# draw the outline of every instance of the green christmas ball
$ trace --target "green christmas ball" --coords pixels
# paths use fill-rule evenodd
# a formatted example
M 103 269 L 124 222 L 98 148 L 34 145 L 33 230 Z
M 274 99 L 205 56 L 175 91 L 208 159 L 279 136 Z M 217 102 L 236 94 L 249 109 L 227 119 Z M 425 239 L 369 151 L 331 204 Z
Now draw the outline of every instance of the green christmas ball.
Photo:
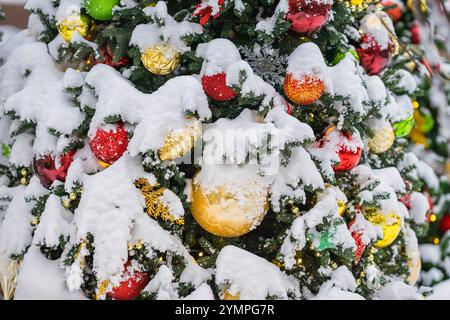
M 89 15 L 95 19 L 102 21 L 107 21 L 112 19 L 113 15 L 113 8 L 120 3 L 120 0 L 84 0 L 84 7 Z
M 403 137 L 407 136 L 411 131 L 414 126 L 415 122 L 414 121 L 414 116 L 412 113 L 410 116 L 405 119 L 400 121 L 393 124 L 393 126 L 396 137 L 400 138 Z
M 349 53 L 354 56 L 357 61 L 360 62 L 359 57 L 357 53 L 354 49 L 349 49 L 348 51 L 344 52 L 338 52 L 335 56 L 333 60 L 333 64 L 335 65 L 339 63 L 345 57 L 346 53 Z
M 420 132 L 424 133 L 428 133 L 434 128 L 435 122 L 432 114 L 429 110 L 425 109 L 421 109 L 421 111 L 417 110 L 416 113 L 416 126 L 419 130 Z

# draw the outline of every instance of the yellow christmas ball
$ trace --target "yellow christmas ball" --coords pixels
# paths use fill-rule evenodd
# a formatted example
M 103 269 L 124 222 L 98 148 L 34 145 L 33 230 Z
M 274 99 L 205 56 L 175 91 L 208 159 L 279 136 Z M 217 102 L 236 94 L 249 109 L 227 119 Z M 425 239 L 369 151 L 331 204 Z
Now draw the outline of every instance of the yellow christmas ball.
M 58 25 L 58 29 L 59 33 L 67 42 L 71 42 L 73 34 L 76 30 L 84 38 L 88 37 L 89 35 L 95 27 L 95 23 L 93 21 L 88 15 L 82 14 L 73 14 L 64 20 L 62 23 Z
M 156 75 L 166 75 L 171 73 L 179 66 L 180 62 L 180 56 L 179 52 L 175 51 L 172 47 L 166 44 L 156 44 L 146 49 L 141 55 L 141 59 L 143 64 L 147 70 Z
M 340 216 L 344 216 L 343 215 L 346 209 L 346 203 L 342 200 L 338 199 L 337 201 L 338 209 L 338 213 Z
M 375 210 L 366 216 L 367 220 L 376 226 L 382 227 L 382 232 L 383 234 L 382 239 L 375 243 L 375 247 L 380 248 L 384 248 L 388 246 L 393 243 L 399 234 L 401 225 L 401 219 L 397 214 L 393 213 L 385 214 L 375 209 Z
M 201 135 L 201 127 L 200 122 L 194 121 L 193 123 L 185 128 L 180 130 L 176 130 L 166 137 L 163 147 L 159 151 L 159 156 L 162 161 L 173 160 L 177 158 L 182 157 L 188 153 L 194 146 L 200 137 Z
M 382 153 L 388 150 L 393 144 L 395 140 L 395 133 L 391 125 L 388 125 L 382 128 L 378 128 L 374 129 L 374 136 L 369 139 L 368 145 L 371 152 L 377 154 Z
M 255 180 L 242 184 L 231 187 L 223 185 L 219 186 L 212 191 L 204 191 L 200 183 L 194 182 L 191 197 L 191 211 L 193 216 L 199 225 L 207 231 L 217 236 L 224 237 L 239 237 L 253 230 L 263 219 L 269 207 L 268 200 L 268 192 L 266 187 Z M 238 193 L 234 190 L 238 190 Z

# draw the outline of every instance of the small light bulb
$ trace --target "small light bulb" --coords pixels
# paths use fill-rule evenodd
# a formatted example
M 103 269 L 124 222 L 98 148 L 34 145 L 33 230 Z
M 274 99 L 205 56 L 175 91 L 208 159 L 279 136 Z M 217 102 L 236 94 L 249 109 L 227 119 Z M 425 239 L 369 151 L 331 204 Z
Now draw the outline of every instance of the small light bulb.
M 435 222 L 437 220 L 437 216 L 434 214 L 433 213 L 430 217 L 430 221 L 433 222 Z

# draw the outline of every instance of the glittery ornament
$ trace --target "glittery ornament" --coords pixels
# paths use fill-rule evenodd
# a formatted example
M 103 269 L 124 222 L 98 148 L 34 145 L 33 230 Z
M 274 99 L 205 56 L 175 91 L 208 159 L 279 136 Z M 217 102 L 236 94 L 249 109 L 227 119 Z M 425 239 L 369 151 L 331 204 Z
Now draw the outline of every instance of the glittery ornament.
M 174 131 L 166 137 L 163 147 L 159 151 L 159 158 L 163 161 L 173 160 L 177 158 L 182 157 L 192 150 L 201 135 L 201 127 L 200 122 L 195 121 L 186 127 L 186 128 Z
M 84 7 L 89 15 L 95 19 L 102 21 L 107 21 L 112 19 L 113 15 L 113 8 L 120 4 L 120 0 L 84 0 Z
M 414 116 L 412 113 L 410 116 L 405 119 L 395 123 L 393 125 L 395 136 L 399 138 L 406 137 L 410 133 L 413 128 L 415 123 L 414 120 Z
M 90 17 L 84 14 L 73 14 L 65 19 L 57 26 L 59 33 L 67 42 L 71 42 L 72 38 L 74 32 L 77 31 L 82 37 L 87 38 L 90 34 L 95 28 L 95 24 Z
M 239 300 L 240 298 L 240 292 L 238 292 L 235 294 L 230 293 L 228 290 L 226 290 L 223 295 L 222 301 L 223 300 Z
M 397 214 L 393 213 L 385 214 L 381 212 L 374 208 L 370 210 L 368 209 L 365 214 L 367 220 L 376 226 L 382 227 L 383 236 L 379 241 L 375 243 L 375 247 L 380 248 L 384 248 L 388 246 L 394 242 L 399 234 L 401 226 L 401 219 Z
M 321 0 L 289 0 L 289 11 L 287 15 L 287 20 L 291 22 L 291 29 L 299 33 L 303 34 L 307 34 L 312 33 L 317 31 L 326 24 L 328 20 L 330 15 L 331 5 L 331 1 Z
M 128 146 L 128 135 L 122 122 L 116 124 L 114 129 L 98 128 L 94 136 L 89 141 L 91 149 L 94 154 L 98 160 L 109 165 L 113 164 L 116 161 L 121 157 L 126 150 Z
M 355 242 L 356 247 L 354 252 L 355 256 L 355 264 L 358 264 L 361 258 L 361 257 L 365 250 L 366 246 L 363 242 L 362 239 L 362 233 L 358 231 L 353 231 L 351 234 L 351 235 Z
M 300 79 L 296 79 L 292 73 L 288 73 L 285 78 L 284 87 L 284 91 L 287 97 L 293 102 L 300 105 L 307 105 L 312 103 L 318 100 L 323 94 L 325 90 L 325 86 L 323 81 L 317 78 L 308 75 L 304 76 Z
M 369 139 L 368 145 L 371 152 L 377 154 L 382 153 L 388 150 L 393 144 L 395 140 L 395 134 L 393 129 L 391 125 L 387 125 L 382 128 L 377 128 L 373 129 L 374 135 L 373 137 Z
M 227 86 L 226 81 L 226 73 L 219 73 L 214 75 L 204 75 L 201 80 L 203 88 L 206 94 L 211 98 L 217 101 L 221 101 L 222 102 L 230 100 L 237 96 L 237 92 L 231 88 Z
M 150 279 L 148 273 L 138 270 L 134 270 L 131 274 L 128 270 L 132 262 L 129 259 L 125 265 L 124 272 L 122 276 L 122 280 L 119 285 L 115 287 L 109 292 L 107 294 L 108 297 L 115 300 L 132 300 L 139 296 L 141 292 L 147 285 Z
M 37 158 L 35 157 L 33 161 L 33 168 L 36 175 L 39 179 L 42 185 L 46 188 L 50 188 L 54 181 L 57 180 L 64 182 L 66 178 L 68 170 L 73 160 L 73 157 L 76 151 L 77 150 L 72 150 L 61 156 L 60 162 L 60 166 L 56 167 L 55 159 L 49 154 L 42 157 Z
M 214 191 L 205 192 L 200 183 L 193 183 L 191 210 L 193 216 L 199 225 L 209 232 L 220 237 L 239 237 L 253 230 L 263 219 L 268 209 L 268 193 L 266 187 L 259 183 L 256 181 L 248 181 L 245 185 L 233 186 L 232 190 L 240 188 L 240 194 L 230 191 L 225 185 L 217 187 Z
M 148 48 L 141 53 L 141 60 L 145 68 L 152 73 L 156 75 L 167 75 L 171 73 L 179 66 L 181 57 L 179 53 L 173 49 L 170 45 L 164 44 L 157 44 Z

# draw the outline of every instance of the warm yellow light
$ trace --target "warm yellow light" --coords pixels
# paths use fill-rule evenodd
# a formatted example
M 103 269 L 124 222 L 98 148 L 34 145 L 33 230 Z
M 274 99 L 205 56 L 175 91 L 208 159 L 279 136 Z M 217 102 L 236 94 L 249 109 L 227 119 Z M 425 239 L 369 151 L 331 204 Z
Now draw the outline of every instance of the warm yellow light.
M 440 239 L 436 237 L 437 238 L 434 238 L 433 242 L 436 246 L 437 245 L 440 243 Z
M 434 214 L 433 213 L 430 217 L 430 221 L 433 222 L 435 222 L 437 220 L 437 216 Z
M 419 103 L 415 100 L 412 102 L 413 104 L 414 109 L 417 109 L 419 107 Z
M 201 257 L 204 255 L 203 252 L 199 252 L 198 256 Z

